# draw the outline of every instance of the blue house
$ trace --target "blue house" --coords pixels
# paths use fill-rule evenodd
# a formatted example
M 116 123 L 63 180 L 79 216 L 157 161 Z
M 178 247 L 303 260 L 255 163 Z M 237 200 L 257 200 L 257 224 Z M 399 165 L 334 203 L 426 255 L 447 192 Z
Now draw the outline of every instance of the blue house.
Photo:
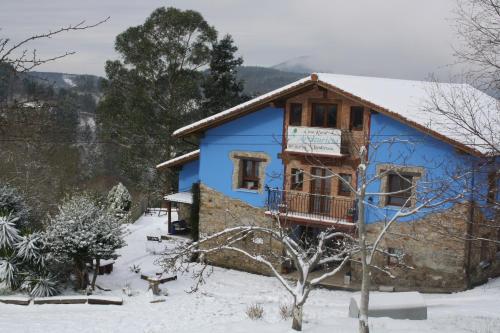
M 461 290 L 500 273 L 500 247 L 483 240 L 500 238 L 498 217 L 488 204 L 498 200 L 499 159 L 491 154 L 482 142 L 453 126 L 449 119 L 433 112 L 428 102 L 433 89 L 453 93 L 458 90 L 472 94 L 479 108 L 496 108 L 496 100 L 468 85 L 426 82 L 318 73 L 302 79 L 175 131 L 176 138 L 197 137 L 200 149 L 159 164 L 158 169 L 179 168 L 179 192 L 166 196 L 167 200 L 188 204 L 193 201 L 190 191 L 193 183 L 200 183 L 200 232 L 203 236 L 236 224 L 268 224 L 272 215 L 281 214 L 297 237 L 304 237 L 323 228 L 335 228 L 356 234 L 357 205 L 354 190 L 363 185 L 358 177 L 361 147 L 368 150 L 367 174 L 366 221 L 369 225 L 369 237 L 376 237 L 377 233 L 397 212 L 415 210 L 414 214 L 399 219 L 381 245 L 387 253 L 404 253 L 406 266 L 394 261 L 394 257 L 379 255 L 378 264 L 390 267 L 403 278 L 389 281 L 386 275 L 373 274 L 374 283 L 394 285 L 402 289 L 437 290 Z M 226 258 L 220 265 L 253 271 L 260 271 L 244 265 L 235 258 Z M 352 264 L 351 273 L 355 281 L 360 269 Z

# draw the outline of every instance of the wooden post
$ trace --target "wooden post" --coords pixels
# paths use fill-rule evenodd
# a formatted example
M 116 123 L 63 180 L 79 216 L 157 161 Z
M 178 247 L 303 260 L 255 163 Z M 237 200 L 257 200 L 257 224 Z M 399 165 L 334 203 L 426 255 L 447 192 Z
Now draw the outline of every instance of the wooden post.
M 168 233 L 170 233 L 171 227 L 171 221 L 172 223 L 171 215 L 172 205 L 171 201 L 167 201 L 168 213 Z

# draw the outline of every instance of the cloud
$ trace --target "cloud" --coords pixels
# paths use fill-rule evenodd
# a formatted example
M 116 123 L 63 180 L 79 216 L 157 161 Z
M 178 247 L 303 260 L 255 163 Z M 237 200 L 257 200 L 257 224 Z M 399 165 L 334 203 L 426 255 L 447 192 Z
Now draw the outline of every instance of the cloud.
M 19 0 L 3 3 L 0 14 L 1 34 L 18 40 L 33 33 L 42 32 L 85 19 L 90 23 L 111 15 L 110 22 L 94 29 L 65 35 L 36 45 L 45 55 L 53 55 L 65 50 L 75 50 L 79 55 L 42 67 L 43 70 L 97 74 L 103 76 L 105 59 L 117 58 L 113 48 L 115 36 L 130 26 L 141 24 L 154 9 L 162 5 L 197 10 L 222 34 L 227 33 L 232 34 L 247 64 L 268 66 L 308 54 L 318 69 L 351 74 L 366 74 L 393 77 L 423 79 L 431 72 L 442 71 L 445 66 L 453 62 L 452 46 L 456 41 L 450 21 L 456 0 L 385 0 L 381 1 L 365 0 L 252 0 L 172 0 L 168 1 L 154 0 L 141 1 L 123 0 L 53 0 L 49 1 Z

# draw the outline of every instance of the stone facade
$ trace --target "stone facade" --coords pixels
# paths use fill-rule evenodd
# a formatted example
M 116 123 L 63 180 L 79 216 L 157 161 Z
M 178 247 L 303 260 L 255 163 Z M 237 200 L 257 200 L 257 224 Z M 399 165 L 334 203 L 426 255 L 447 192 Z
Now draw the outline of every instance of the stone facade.
M 190 221 L 191 213 L 191 204 L 187 204 L 179 203 L 178 206 L 178 219 L 181 220 L 185 220 L 189 226 L 190 224 L 191 226 L 191 219 Z
M 481 209 L 475 207 L 473 214 L 475 223 L 472 225 L 471 232 L 474 240 L 469 242 L 467 250 L 470 252 L 469 263 L 470 271 L 469 269 L 470 285 L 473 286 L 487 282 L 488 279 L 495 276 L 500 276 L 500 244 L 496 244 L 490 240 L 500 241 L 500 216 L 497 216 L 493 222 L 490 218 L 487 222 L 482 213 Z
M 403 265 L 399 265 L 385 255 L 379 253 L 374 256 L 373 263 L 378 266 L 388 268 L 396 278 L 392 278 L 376 269 L 372 270 L 372 286 L 383 285 L 393 286 L 398 290 L 416 290 L 426 292 L 446 292 L 464 290 L 485 277 L 498 276 L 500 273 L 498 259 L 494 260 L 494 243 L 488 242 L 488 257 L 492 258 L 491 265 L 485 270 L 479 267 L 478 251 L 477 246 L 478 241 L 466 242 L 466 234 L 471 231 L 468 224 L 470 214 L 469 205 L 461 204 L 445 211 L 431 214 L 413 222 L 397 223 L 391 226 L 388 233 L 380 243 L 379 248 L 385 251 L 395 250 L 397 252 L 404 253 Z M 367 225 L 368 241 L 372 242 L 384 226 L 383 222 Z M 361 266 L 353 263 L 352 267 L 353 281 L 361 282 Z M 475 216 L 473 226 L 480 225 L 482 220 L 479 216 Z M 471 250 L 471 257 L 467 256 Z
M 494 238 L 495 227 L 488 227 L 478 209 L 474 215 L 472 227 L 468 222 L 470 218 L 470 205 L 458 204 L 449 210 L 430 214 L 416 221 L 394 224 L 380 243 L 379 248 L 385 251 L 393 250 L 404 253 L 404 265 L 399 265 L 381 253 L 375 255 L 374 262 L 377 266 L 387 268 L 397 277 L 393 279 L 383 272 L 372 270 L 372 286 L 376 288 L 381 285 L 394 286 L 396 290 L 416 290 L 424 292 L 447 292 L 464 290 L 473 285 L 481 283 L 491 277 L 500 275 L 500 260 L 495 242 L 484 243 L 479 240 L 466 241 L 466 233 L 471 233 L 476 237 Z M 200 237 L 207 236 L 228 228 L 247 225 L 274 227 L 276 222 L 260 208 L 253 207 L 242 201 L 230 198 L 202 184 L 200 184 Z M 270 275 L 269 268 L 233 251 L 221 251 L 207 257 L 208 262 L 215 265 L 259 274 Z M 280 269 L 282 263 L 280 259 L 284 250 L 281 244 L 272 240 L 267 234 L 240 241 L 236 246 L 254 254 L 264 255 L 273 262 L 275 267 Z M 381 222 L 368 225 L 368 240 L 373 241 L 385 224 Z M 353 283 L 361 282 L 361 266 L 353 263 L 351 267 Z M 485 268 L 480 264 L 488 258 L 489 266 Z
M 266 215 L 264 209 L 253 207 L 242 201 L 230 198 L 200 183 L 200 205 L 199 224 L 200 238 L 202 238 L 231 227 L 254 225 L 252 226 L 272 227 L 276 222 L 270 216 Z M 217 266 L 241 270 L 259 274 L 270 275 L 270 269 L 264 265 L 257 263 L 246 256 L 232 251 L 221 251 L 212 254 L 207 258 L 208 262 Z M 274 263 L 274 266 L 279 269 L 281 264 L 280 258 L 283 252 L 282 244 L 273 240 L 267 235 L 256 235 L 255 237 L 245 239 L 234 245 L 253 254 L 257 254 L 265 256 L 269 260 Z M 208 248 L 216 243 L 207 244 Z

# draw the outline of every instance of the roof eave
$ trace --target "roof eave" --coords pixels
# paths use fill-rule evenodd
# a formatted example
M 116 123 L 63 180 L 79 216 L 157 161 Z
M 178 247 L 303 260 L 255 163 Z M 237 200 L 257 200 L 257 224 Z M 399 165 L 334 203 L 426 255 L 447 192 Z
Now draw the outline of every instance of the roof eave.
M 178 132 L 171 135 L 175 138 L 180 138 L 195 134 L 198 134 L 210 128 L 218 126 L 220 124 L 239 117 L 246 114 L 256 111 L 264 106 L 269 104 L 278 99 L 283 98 L 283 97 L 294 93 L 309 86 L 316 84 L 317 80 L 317 76 L 311 75 L 310 79 L 306 81 L 288 89 L 281 91 L 266 98 L 255 102 L 246 106 L 240 110 L 239 110 L 216 119 L 212 122 L 204 123 Z
M 161 170 L 165 169 L 178 167 L 195 160 L 199 159 L 200 154 L 200 150 L 196 150 L 192 152 L 184 155 L 159 164 L 156 167 L 157 170 Z

